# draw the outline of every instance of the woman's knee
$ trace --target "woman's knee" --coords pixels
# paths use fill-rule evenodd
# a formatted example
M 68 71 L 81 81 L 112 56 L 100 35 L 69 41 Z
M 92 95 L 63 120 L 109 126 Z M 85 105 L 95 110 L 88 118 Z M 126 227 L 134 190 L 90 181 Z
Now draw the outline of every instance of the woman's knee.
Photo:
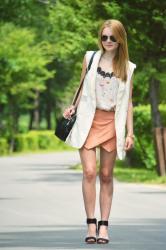
M 88 167 L 90 168 L 85 168 L 83 172 L 83 176 L 86 180 L 91 181 L 95 180 L 96 178 L 97 172 L 96 174 L 96 170 L 93 166 L 93 168 Z
M 108 170 L 101 170 L 99 174 L 100 181 L 103 183 L 111 183 L 113 180 L 113 174 L 111 170 L 111 172 Z

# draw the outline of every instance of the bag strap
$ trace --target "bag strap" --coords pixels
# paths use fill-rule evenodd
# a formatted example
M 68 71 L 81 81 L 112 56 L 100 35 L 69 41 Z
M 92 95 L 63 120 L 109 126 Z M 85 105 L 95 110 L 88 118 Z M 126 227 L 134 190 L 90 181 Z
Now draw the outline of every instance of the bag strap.
M 72 103 L 72 105 L 75 105 L 76 102 L 80 92 L 83 85 L 84 80 L 86 75 L 90 69 L 93 61 L 94 56 L 96 52 L 97 51 L 93 52 L 92 56 L 91 56 L 87 69 L 86 67 L 86 72 L 84 77 L 83 80 L 82 80 L 76 95 Z

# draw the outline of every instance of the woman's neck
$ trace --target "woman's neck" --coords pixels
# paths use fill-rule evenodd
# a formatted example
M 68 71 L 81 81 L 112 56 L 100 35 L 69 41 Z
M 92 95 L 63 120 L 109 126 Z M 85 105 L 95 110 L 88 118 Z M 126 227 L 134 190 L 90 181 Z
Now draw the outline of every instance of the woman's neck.
M 110 60 L 109 61 L 111 60 L 111 62 L 114 57 L 116 53 L 116 51 L 104 51 L 104 52 L 102 57 L 106 60 Z

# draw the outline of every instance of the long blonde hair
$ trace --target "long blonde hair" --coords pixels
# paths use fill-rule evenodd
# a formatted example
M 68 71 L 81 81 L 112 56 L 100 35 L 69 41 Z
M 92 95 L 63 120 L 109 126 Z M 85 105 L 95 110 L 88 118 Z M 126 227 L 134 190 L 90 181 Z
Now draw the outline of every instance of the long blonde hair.
M 104 22 L 101 26 L 99 30 L 98 44 L 100 49 L 103 53 L 105 51 L 104 47 L 103 47 L 101 39 L 102 33 L 104 28 L 108 27 L 111 28 L 113 34 L 119 44 L 118 49 L 117 47 L 117 52 L 114 58 L 113 59 L 113 71 L 116 77 L 120 78 L 122 81 L 126 81 L 127 79 L 127 70 L 129 57 L 128 53 L 127 36 L 125 29 L 123 25 L 120 21 L 114 19 L 110 19 L 105 21 Z

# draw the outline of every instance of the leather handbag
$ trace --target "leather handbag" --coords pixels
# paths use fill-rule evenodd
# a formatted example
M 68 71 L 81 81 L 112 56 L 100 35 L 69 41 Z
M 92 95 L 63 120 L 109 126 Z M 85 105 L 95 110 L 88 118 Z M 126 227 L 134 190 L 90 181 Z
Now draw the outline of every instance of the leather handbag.
M 77 109 L 76 107 L 75 112 L 72 116 L 71 114 L 71 118 L 65 118 L 64 116 L 60 117 L 57 121 L 55 132 L 54 134 L 60 139 L 63 141 L 65 141 L 71 130 L 76 120 L 77 114 Z M 92 55 L 88 65 L 88 68 L 86 69 L 86 73 L 80 85 L 76 95 L 72 103 L 72 105 L 75 105 L 76 102 L 80 92 L 83 85 L 84 80 L 86 75 L 90 69 L 93 61 L 94 56 L 96 52 L 95 51 Z

